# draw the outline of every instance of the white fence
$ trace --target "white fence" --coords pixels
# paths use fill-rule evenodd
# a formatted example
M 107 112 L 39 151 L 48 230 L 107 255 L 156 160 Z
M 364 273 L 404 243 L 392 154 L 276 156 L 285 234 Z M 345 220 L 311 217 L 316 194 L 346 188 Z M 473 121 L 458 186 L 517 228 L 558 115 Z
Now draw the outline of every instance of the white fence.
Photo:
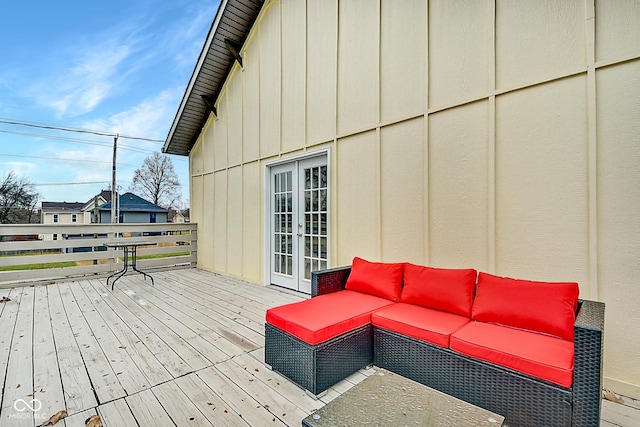
M 153 242 L 154 245 L 138 247 L 138 268 L 142 269 L 175 267 L 195 265 L 197 261 L 197 225 L 193 223 L 178 224 L 170 223 L 160 224 L 90 224 L 52 225 L 0 225 L 0 286 L 28 282 L 59 279 L 82 276 L 101 276 L 122 269 L 123 251 L 110 248 L 108 249 L 103 245 L 109 242 L 138 241 Z

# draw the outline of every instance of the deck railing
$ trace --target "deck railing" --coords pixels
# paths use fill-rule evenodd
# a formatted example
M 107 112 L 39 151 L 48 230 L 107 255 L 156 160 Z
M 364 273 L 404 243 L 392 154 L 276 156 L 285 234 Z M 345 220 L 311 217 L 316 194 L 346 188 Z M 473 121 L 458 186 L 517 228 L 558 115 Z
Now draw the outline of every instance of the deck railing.
M 155 243 L 155 245 L 143 246 L 138 249 L 138 268 L 145 269 L 196 265 L 197 259 L 197 225 L 193 223 L 132 224 L 9 225 L 0 225 L 0 286 L 27 282 L 51 280 L 83 276 L 101 276 L 119 270 L 122 266 L 123 251 L 104 247 L 104 243 L 128 239 Z

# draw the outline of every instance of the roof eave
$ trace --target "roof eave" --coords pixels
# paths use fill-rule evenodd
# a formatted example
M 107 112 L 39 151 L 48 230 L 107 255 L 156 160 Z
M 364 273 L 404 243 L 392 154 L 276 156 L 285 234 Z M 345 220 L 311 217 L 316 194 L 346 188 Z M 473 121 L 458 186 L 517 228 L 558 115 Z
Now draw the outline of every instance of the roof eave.
M 262 7 L 264 0 L 222 0 L 181 102 L 163 147 L 162 151 L 167 154 L 188 155 L 211 111 L 211 105 L 215 104 L 226 79 L 231 71 L 235 60 L 234 55 L 225 44 L 228 34 L 232 33 L 235 39 L 230 42 L 240 45 L 244 44 L 251 29 Z M 202 74 L 204 66 L 214 66 L 218 70 L 225 70 L 215 75 L 208 75 L 204 78 Z M 185 111 L 191 116 L 185 119 Z M 202 99 L 202 95 L 209 99 Z

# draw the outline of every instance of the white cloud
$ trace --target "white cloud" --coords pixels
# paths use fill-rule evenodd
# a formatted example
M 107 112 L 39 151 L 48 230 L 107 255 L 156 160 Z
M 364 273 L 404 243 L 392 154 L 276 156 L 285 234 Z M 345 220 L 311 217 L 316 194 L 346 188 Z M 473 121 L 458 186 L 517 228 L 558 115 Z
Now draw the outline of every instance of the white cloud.
M 170 126 L 182 95 L 182 89 L 173 88 L 165 90 L 156 96 L 144 100 L 138 104 L 125 111 L 114 114 L 104 119 L 95 120 L 83 123 L 81 127 L 89 129 L 99 129 L 123 135 L 163 140 Z M 135 145 L 142 145 L 142 149 L 150 146 L 156 149 L 160 147 L 156 144 L 146 144 L 137 141 Z
M 3 162 L 3 168 L 6 172 L 4 173 L 14 172 L 14 174 L 20 177 L 25 177 L 30 179 L 32 172 L 36 170 L 38 166 L 34 163 L 28 162 Z
M 114 87 L 120 78 L 120 69 L 133 50 L 131 46 L 115 43 L 113 45 L 99 46 L 93 50 L 83 52 L 72 66 L 62 70 L 61 74 L 52 78 L 53 84 L 47 89 L 40 87 L 38 100 L 41 104 L 53 109 L 58 117 L 80 115 L 91 111 L 112 93 Z

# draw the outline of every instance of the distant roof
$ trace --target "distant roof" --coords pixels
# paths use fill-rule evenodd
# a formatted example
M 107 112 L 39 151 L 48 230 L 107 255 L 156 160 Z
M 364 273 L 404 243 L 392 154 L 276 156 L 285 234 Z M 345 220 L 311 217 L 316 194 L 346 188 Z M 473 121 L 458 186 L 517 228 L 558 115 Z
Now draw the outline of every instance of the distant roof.
M 128 192 L 119 196 L 120 206 L 120 211 L 123 212 L 169 212 L 169 211 L 142 198 L 132 193 Z M 101 211 L 111 211 L 111 200 L 97 208 Z
M 75 211 L 79 213 L 90 205 L 92 206 L 95 198 L 95 196 L 88 201 L 84 203 L 76 202 L 42 202 L 42 212 L 71 212 Z M 97 196 L 107 202 L 111 200 L 111 190 L 102 190 Z
M 106 201 L 107 202 L 109 202 L 111 199 L 111 190 L 102 190 L 100 193 L 93 197 L 88 201 L 85 204 L 93 203 L 95 196 L 100 197 Z
M 80 213 L 85 204 L 77 202 L 42 202 L 42 212 L 75 212 Z
M 264 0 L 225 0 L 221 2 L 201 53 L 163 147 L 163 153 L 182 155 L 188 155 L 216 102 L 224 83 L 232 68 L 235 59 L 231 49 L 239 53 L 262 7 Z

